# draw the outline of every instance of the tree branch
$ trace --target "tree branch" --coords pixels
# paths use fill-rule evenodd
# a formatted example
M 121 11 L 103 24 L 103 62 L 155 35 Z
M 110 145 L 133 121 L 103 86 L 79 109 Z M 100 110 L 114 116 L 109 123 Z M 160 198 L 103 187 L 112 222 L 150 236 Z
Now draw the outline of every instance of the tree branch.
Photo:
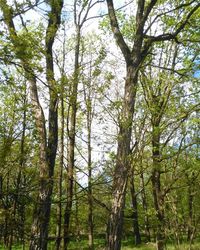
M 113 33 L 116 41 L 121 50 L 121 51 L 124 56 L 125 60 L 127 64 L 130 64 L 132 60 L 131 59 L 131 52 L 128 46 L 124 40 L 123 36 L 119 28 L 119 27 L 113 4 L 113 1 L 111 0 L 107 0 L 108 12 L 110 18 L 110 22 Z
M 182 4 L 173 9 L 157 15 L 150 24 L 145 31 L 144 34 L 148 34 L 147 33 L 152 26 L 159 17 L 166 15 L 180 9 L 184 7 L 190 6 L 192 3 L 196 2 L 196 0 L 192 0 L 192 1 L 186 4 Z

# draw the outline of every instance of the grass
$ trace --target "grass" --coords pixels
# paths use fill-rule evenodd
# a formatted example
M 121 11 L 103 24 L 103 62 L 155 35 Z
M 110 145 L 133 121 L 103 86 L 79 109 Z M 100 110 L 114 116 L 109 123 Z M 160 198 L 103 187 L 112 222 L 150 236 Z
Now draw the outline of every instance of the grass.
M 170 245 L 170 244 L 166 246 L 166 250 L 200 250 L 200 244 L 199 243 L 193 244 L 191 248 L 190 249 L 189 244 L 182 244 L 179 246 Z M 140 246 L 126 246 L 122 247 L 122 250 L 154 250 L 156 249 L 156 245 L 154 243 L 151 243 L 147 244 L 143 244 Z
M 146 243 L 139 245 L 141 246 L 135 246 L 133 242 L 133 241 L 128 239 L 128 240 L 123 241 L 121 250 L 156 250 L 156 246 L 155 243 Z M 192 245 L 191 249 L 189 248 L 189 244 L 181 244 L 180 246 L 176 246 L 172 244 L 168 244 L 166 248 L 166 250 L 200 250 L 200 243 L 194 243 L 196 244 Z M 69 250 L 88 250 L 88 246 L 87 245 L 88 241 L 83 239 L 84 240 L 78 241 L 71 241 L 69 245 Z M 95 245 L 94 249 L 97 250 L 104 250 L 105 248 L 105 241 L 102 239 L 95 239 L 94 245 Z M 55 244 L 53 243 L 49 246 L 48 250 L 55 250 Z M 22 246 L 15 246 L 11 249 L 16 250 L 22 250 Z M 0 246 L 0 250 L 5 250 L 7 249 L 2 246 Z M 27 244 L 26 250 L 28 250 L 28 246 Z

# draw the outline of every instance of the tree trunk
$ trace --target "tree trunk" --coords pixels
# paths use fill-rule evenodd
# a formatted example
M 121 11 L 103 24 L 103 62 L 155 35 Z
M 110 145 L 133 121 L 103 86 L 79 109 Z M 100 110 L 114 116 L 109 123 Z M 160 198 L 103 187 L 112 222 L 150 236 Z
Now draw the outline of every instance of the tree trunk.
M 87 136 L 88 142 L 87 140 L 88 146 L 87 144 L 88 150 L 88 238 L 89 250 L 93 250 L 94 248 L 94 239 L 93 230 L 94 226 L 93 221 L 93 202 L 92 183 L 92 152 L 91 141 L 91 137 L 92 115 L 91 96 L 90 85 L 89 87 L 89 91 L 88 96 L 87 98 L 86 93 L 84 89 L 85 100 L 87 112 L 87 130 L 88 134 Z
M 50 210 L 50 199 L 52 187 L 51 188 L 52 183 L 50 182 L 49 175 L 49 168 L 47 160 L 47 151 L 46 134 L 45 119 L 43 111 L 39 103 L 37 90 L 36 83 L 36 79 L 31 80 L 33 81 L 29 80 L 31 83 L 30 87 L 31 91 L 31 97 L 33 105 L 33 111 L 35 115 L 36 119 L 36 123 L 40 138 L 40 167 L 39 171 L 40 171 L 39 187 L 38 202 L 36 205 L 34 212 L 34 218 L 31 233 L 30 250 L 42 249 L 47 250 L 48 223 Z
M 76 123 L 77 104 L 77 100 L 79 76 L 79 62 L 80 44 L 80 40 L 81 36 L 80 31 L 81 26 L 77 25 L 76 42 L 75 51 L 75 55 L 74 76 L 72 86 L 72 92 L 70 98 L 70 105 L 69 109 L 71 109 L 71 112 L 68 124 L 67 123 L 68 129 L 68 141 L 69 139 L 67 150 L 67 201 L 65 209 L 64 218 L 64 250 L 67 250 L 67 248 L 69 240 L 69 231 L 71 212 L 73 199 L 74 187 L 74 166 L 75 158 L 74 154 L 75 148 Z
M 60 248 L 61 241 L 62 237 L 61 232 L 62 234 L 62 189 L 63 173 L 64 155 L 64 104 L 63 95 L 61 98 L 61 126 L 60 145 L 60 160 L 59 167 L 58 186 L 58 190 L 59 200 L 57 210 L 57 233 L 56 246 L 56 250 L 59 250 Z
M 9 210 L 10 209 L 9 204 L 9 200 L 8 193 L 9 195 L 10 177 L 10 172 L 7 173 L 6 183 L 5 194 L 6 192 L 5 199 L 5 207 L 4 207 L 6 211 L 5 215 L 4 230 L 4 245 L 6 249 L 9 247 L 9 243 L 10 227 L 12 226 L 11 224 L 11 220 Z
M 128 173 L 130 169 L 131 165 L 131 158 L 130 160 L 131 153 L 130 146 L 132 130 L 132 122 L 134 110 L 135 97 L 136 93 L 137 79 L 137 72 L 133 66 L 129 66 L 127 69 L 127 74 L 125 86 L 125 92 L 123 104 L 123 108 L 121 121 L 119 134 L 118 137 L 118 147 L 116 159 L 116 165 L 114 170 L 113 189 L 113 198 L 110 218 L 109 225 L 109 235 L 108 250 L 119 250 L 121 247 L 121 243 L 123 220 L 123 216 L 125 203 L 125 199 L 128 177 Z
M 81 229 L 79 215 L 79 204 L 78 189 L 78 185 L 76 181 L 75 184 L 75 188 L 74 186 L 75 194 L 75 215 L 76 231 L 76 240 L 78 243 L 81 239 Z
M 193 238 L 193 233 L 194 231 L 193 226 L 194 228 L 193 221 L 193 208 L 194 190 L 193 186 L 195 181 L 194 174 L 195 173 L 192 173 L 192 177 L 193 178 L 189 179 L 188 184 L 188 216 L 189 214 L 188 227 L 187 237 L 188 243 L 189 241 L 191 245 L 192 244 Z
M 21 241 L 22 246 L 22 250 L 25 250 L 25 224 L 26 218 L 25 216 L 26 212 L 25 210 L 26 208 L 24 204 L 20 204 L 22 205 L 18 208 L 18 211 L 20 219 L 21 225 L 20 232 L 19 236 Z M 26 185 L 26 182 L 22 183 L 25 185 Z
M 53 48 L 54 40 L 59 27 L 61 22 L 61 12 L 63 5 L 63 0 L 59 0 L 56 4 L 54 1 L 50 2 L 51 11 L 50 11 L 47 29 L 46 30 L 45 44 L 46 54 L 46 78 L 49 88 L 49 123 L 48 127 L 49 129 L 48 138 L 44 132 L 42 136 L 43 138 L 41 154 L 42 154 L 40 158 L 42 160 L 40 168 L 40 187 L 37 207 L 35 212 L 35 216 L 32 229 L 32 240 L 30 246 L 30 250 L 40 249 L 45 250 L 47 249 L 48 239 L 48 231 L 50 218 L 51 204 L 51 200 L 53 189 L 53 183 L 54 169 L 57 149 L 58 139 L 58 99 L 57 92 L 55 86 L 56 82 L 54 78 Z M 44 114 L 42 116 L 43 126 L 45 131 L 45 119 Z M 34 98 L 34 91 L 32 91 L 32 95 Z M 47 138 L 48 140 L 48 144 L 46 144 Z M 39 233 L 39 239 L 37 238 Z
M 32 227 L 31 239 L 30 246 L 30 250 L 34 250 L 38 249 L 45 250 L 47 249 L 48 239 L 48 232 L 50 216 L 51 204 L 51 199 L 53 188 L 53 180 L 55 161 L 57 149 L 58 134 L 57 113 L 57 95 L 53 89 L 50 89 L 49 117 L 49 123 L 48 146 L 46 140 L 46 134 L 45 119 L 43 111 L 39 103 L 36 86 L 36 82 L 31 82 L 31 96 L 34 103 L 36 99 L 38 103 L 34 106 L 34 110 L 37 121 L 36 119 L 37 128 L 40 134 L 40 172 L 39 189 L 38 202 L 35 209 L 34 214 L 34 219 Z M 51 76 L 48 80 L 49 83 L 52 88 L 53 77 Z M 47 73 L 47 79 L 49 76 Z
M 121 246 L 121 240 L 124 204 L 128 174 L 130 167 L 130 145 L 132 129 L 132 122 L 134 111 L 134 106 L 138 79 L 137 75 L 141 65 L 147 56 L 154 42 L 165 41 L 175 39 L 178 34 L 183 30 L 187 22 L 186 20 L 174 33 L 170 33 L 157 36 L 151 36 L 144 40 L 145 36 L 144 28 L 150 14 L 157 2 L 156 0 L 149 1 L 149 3 L 144 0 L 138 0 L 136 6 L 135 30 L 133 37 L 132 49 L 129 48 L 122 33 L 121 33 L 114 7 L 113 0 L 106 0 L 111 27 L 115 40 L 121 51 L 125 60 L 127 68 L 127 76 L 125 86 L 125 95 L 123 101 L 122 118 L 121 116 L 119 127 L 118 142 L 118 146 L 116 160 L 116 165 L 114 170 L 113 187 L 113 198 L 110 218 L 109 233 L 109 237 L 108 250 L 119 250 Z M 159 170 L 155 165 L 159 162 L 154 159 L 154 164 L 155 170 L 153 173 L 152 180 L 154 196 L 154 201 L 156 208 L 158 218 L 163 222 L 163 216 L 162 197 L 160 189 L 160 175 Z M 189 19 L 192 14 L 200 7 L 197 4 L 189 13 L 187 17 Z M 163 245 L 162 244 L 162 239 L 160 239 L 158 245 Z M 163 238 L 160 236 L 158 232 L 158 238 Z M 164 235 L 162 231 L 160 235 Z
M 152 182 L 154 203 L 157 219 L 158 220 L 157 227 L 156 237 L 157 243 L 157 250 L 161 250 L 165 249 L 165 244 L 164 223 L 164 198 L 161 189 L 160 177 L 161 173 L 160 158 L 160 132 L 159 123 L 155 124 L 153 124 L 152 141 L 152 151 L 153 161 Z
M 142 197 L 142 201 L 143 209 L 145 214 L 144 218 L 145 226 L 145 233 L 147 241 L 150 242 L 151 240 L 150 227 L 149 223 L 148 208 L 146 196 L 146 194 L 144 180 L 143 172 L 141 173 L 142 189 L 142 194 L 141 192 Z M 143 171 L 143 170 L 144 169 L 140 170 Z
M 119 47 L 122 53 L 126 63 L 126 77 L 122 113 L 120 118 L 117 153 L 116 158 L 116 163 L 114 171 L 113 186 L 113 197 L 110 218 L 110 222 L 108 226 L 109 235 L 108 250 L 119 250 L 121 247 L 121 243 L 123 220 L 123 214 L 125 203 L 125 199 L 128 175 L 131 165 L 131 151 L 130 146 L 131 140 L 133 119 L 135 100 L 138 82 L 138 72 L 141 64 L 147 55 L 148 51 L 148 47 L 143 50 L 143 31 L 145 23 L 151 10 L 155 4 L 156 1 L 152 1 L 145 11 L 145 1 L 141 0 L 137 2 L 136 19 L 135 34 L 133 34 L 134 39 L 131 50 L 128 45 L 127 45 L 121 32 L 120 29 L 112 0 L 107 0 L 108 13 L 112 30 L 115 40 Z
M 137 245 L 141 244 L 141 238 L 139 226 L 138 216 L 137 199 L 136 193 L 135 190 L 134 178 L 134 174 L 133 172 L 131 178 L 130 182 L 130 186 L 132 202 L 133 212 L 133 229 L 135 241 L 135 245 Z
M 3 196 L 3 176 L 2 175 L 0 175 L 0 202 L 1 202 L 1 200 Z M 0 203 L 0 204 L 2 204 Z

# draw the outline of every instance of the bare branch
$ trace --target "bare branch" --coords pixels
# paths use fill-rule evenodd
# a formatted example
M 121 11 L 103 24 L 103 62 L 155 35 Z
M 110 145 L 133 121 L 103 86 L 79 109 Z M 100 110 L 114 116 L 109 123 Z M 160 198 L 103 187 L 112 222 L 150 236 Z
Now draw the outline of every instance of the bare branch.
M 130 64 L 132 60 L 131 59 L 131 52 L 128 46 L 124 40 L 123 36 L 119 28 L 119 27 L 114 7 L 113 2 L 112 0 L 107 0 L 108 11 L 110 19 L 111 27 L 115 38 L 117 43 L 121 50 L 122 54 L 123 54 L 127 64 Z
M 105 14 L 93 16 L 86 19 L 86 21 L 88 21 L 92 19 L 101 18 L 105 16 L 108 16 L 108 13 L 105 13 Z M 131 0 L 131 1 L 120 7 L 115 10 L 116 12 L 130 5 L 133 1 L 134 0 Z M 104 0 L 100 0 L 96 2 L 101 3 L 102 2 L 103 4 Z

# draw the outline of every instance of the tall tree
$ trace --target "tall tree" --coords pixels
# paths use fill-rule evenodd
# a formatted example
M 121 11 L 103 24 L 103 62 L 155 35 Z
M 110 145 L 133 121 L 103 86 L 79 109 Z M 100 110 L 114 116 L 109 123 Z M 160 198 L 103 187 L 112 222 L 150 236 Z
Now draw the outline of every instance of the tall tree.
M 68 246 L 69 238 L 69 230 L 72 205 L 74 189 L 74 180 L 75 158 L 75 149 L 76 127 L 77 107 L 78 89 L 80 78 L 80 70 L 81 66 L 80 61 L 80 56 L 82 32 L 82 28 L 84 24 L 87 20 L 89 12 L 99 1 L 88 0 L 84 1 L 80 1 L 74 0 L 74 14 L 75 36 L 74 61 L 74 67 L 71 85 L 71 90 L 68 111 L 69 115 L 67 121 L 68 142 L 67 151 L 67 200 L 64 215 L 64 250 L 66 250 Z
M 30 92 L 33 112 L 34 114 L 40 145 L 40 162 L 39 171 L 40 175 L 38 201 L 34 214 L 34 220 L 32 228 L 31 236 L 30 249 L 47 249 L 48 237 L 48 229 L 50 216 L 51 202 L 51 198 L 53 187 L 53 179 L 54 169 L 57 147 L 57 139 L 58 135 L 57 130 L 57 103 L 58 99 L 55 87 L 56 83 L 54 75 L 53 56 L 53 45 L 55 37 L 61 21 L 61 12 L 63 4 L 63 0 L 55 1 L 53 0 L 49 2 L 51 9 L 48 18 L 48 23 L 46 31 L 45 44 L 46 72 L 46 79 L 49 89 L 49 115 L 48 134 L 47 136 L 44 112 L 40 103 L 37 86 L 37 78 L 34 69 L 34 63 L 33 59 L 29 53 L 30 51 L 30 44 L 29 44 L 19 36 L 14 21 L 14 11 L 12 7 L 8 5 L 6 0 L 2 0 L 0 6 L 4 17 L 4 21 L 8 28 L 10 39 L 13 45 L 16 56 L 20 61 L 25 73 L 25 75 L 30 84 Z
M 184 16 L 182 21 L 176 30 L 155 36 L 148 35 L 148 30 L 159 16 L 155 17 L 155 20 L 148 24 L 148 17 L 153 13 L 153 9 L 157 2 L 156 0 L 153 0 L 147 3 L 145 0 L 139 0 L 136 5 L 135 30 L 133 37 L 133 41 L 131 50 L 125 40 L 125 38 L 120 30 L 116 13 L 112 0 L 107 0 L 107 4 L 111 27 L 116 41 L 124 57 L 126 65 L 126 77 L 124 91 L 123 108 L 119 126 L 118 143 L 116 161 L 116 165 L 114 170 L 113 183 L 113 197 L 109 228 L 109 236 L 108 249 L 113 250 L 119 250 L 121 247 L 121 240 L 123 221 L 123 213 L 125 202 L 125 197 L 127 184 L 128 174 L 130 167 L 130 159 L 131 149 L 130 151 L 134 108 L 138 82 L 138 73 L 143 62 L 147 56 L 154 42 L 164 41 L 174 39 L 176 39 L 177 35 L 183 30 L 189 19 L 195 11 L 199 8 L 200 4 L 196 4 L 192 9 L 185 11 L 186 17 Z M 180 5 L 179 8 L 184 8 L 186 5 Z M 192 1 L 188 6 L 192 5 Z M 163 13 L 159 15 L 163 16 Z

